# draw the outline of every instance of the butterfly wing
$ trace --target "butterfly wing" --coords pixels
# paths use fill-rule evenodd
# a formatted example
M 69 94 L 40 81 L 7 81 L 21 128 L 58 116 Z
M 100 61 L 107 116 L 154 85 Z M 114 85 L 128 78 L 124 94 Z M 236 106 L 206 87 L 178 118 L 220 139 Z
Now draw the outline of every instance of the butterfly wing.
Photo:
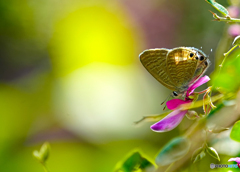
M 193 50 L 189 48 L 185 47 L 177 47 L 179 48 L 175 48 L 168 52 L 167 57 L 166 63 L 167 69 L 170 79 L 172 82 L 177 88 L 177 90 L 181 92 L 186 91 L 189 85 L 189 83 L 192 79 L 194 76 L 195 71 L 197 67 L 198 61 L 195 57 L 195 53 L 192 57 L 190 54 L 193 53 Z
M 192 79 L 189 84 L 190 85 L 197 81 L 206 71 L 210 65 L 211 63 L 207 56 L 206 55 L 206 54 L 202 52 L 202 51 L 195 48 L 192 48 L 196 50 L 199 58 L 198 59 L 198 63 L 194 74 Z M 201 57 L 203 58 L 200 58 Z
M 171 80 L 168 75 L 167 65 L 166 62 L 166 58 L 169 51 L 170 50 L 166 49 L 162 48 L 163 49 L 150 49 L 143 51 L 140 55 L 139 54 L 140 60 L 143 65 L 151 75 L 161 83 L 161 84 L 174 91 L 176 90 L 176 88 Z

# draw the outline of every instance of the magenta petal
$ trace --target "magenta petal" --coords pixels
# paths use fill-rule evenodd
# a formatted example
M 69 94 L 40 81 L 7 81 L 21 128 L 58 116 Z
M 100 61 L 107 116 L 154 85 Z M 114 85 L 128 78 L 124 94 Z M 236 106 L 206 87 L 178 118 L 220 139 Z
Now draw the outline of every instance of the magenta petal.
M 234 158 L 230 158 L 228 161 L 228 162 L 233 161 L 238 162 L 236 163 L 240 164 L 240 158 L 238 157 Z
M 158 132 L 164 132 L 169 131 L 175 128 L 180 123 L 187 112 L 187 110 L 183 111 L 179 110 L 175 110 L 158 122 L 154 124 L 150 127 L 153 131 Z
M 176 109 L 179 105 L 187 103 L 189 103 L 189 101 L 186 102 L 186 101 L 179 99 L 171 99 L 173 100 L 169 100 L 166 104 L 168 108 L 168 109 L 172 110 Z
M 196 88 L 202 85 L 210 80 L 210 78 L 206 75 L 203 77 L 202 77 L 195 82 L 194 84 L 189 87 L 187 91 L 187 96 L 186 94 L 187 97 L 193 93 Z

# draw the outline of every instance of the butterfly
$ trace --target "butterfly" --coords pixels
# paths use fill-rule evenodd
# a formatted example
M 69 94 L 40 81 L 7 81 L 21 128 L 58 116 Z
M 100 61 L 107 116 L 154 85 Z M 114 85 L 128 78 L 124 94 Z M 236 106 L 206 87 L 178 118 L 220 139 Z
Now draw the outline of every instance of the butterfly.
M 175 97 L 180 95 L 184 95 L 189 87 L 199 79 L 206 71 L 210 64 L 210 61 L 207 55 L 202 51 L 196 48 L 192 47 L 176 47 L 178 48 L 168 49 L 164 48 L 148 49 L 142 52 L 139 56 L 140 60 L 143 65 L 151 75 L 163 85 L 169 89 L 173 91 L 172 96 Z

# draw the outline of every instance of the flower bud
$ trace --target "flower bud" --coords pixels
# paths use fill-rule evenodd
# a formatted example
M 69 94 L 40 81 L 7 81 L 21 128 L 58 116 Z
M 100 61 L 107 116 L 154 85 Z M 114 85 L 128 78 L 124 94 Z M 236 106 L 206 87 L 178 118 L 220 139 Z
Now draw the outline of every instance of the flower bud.
M 190 110 L 189 110 L 186 115 L 187 118 L 191 120 L 193 120 L 197 118 L 199 118 L 199 117 L 196 111 Z
M 236 6 L 231 6 L 227 8 L 227 9 L 229 13 L 230 17 L 234 18 L 238 18 L 238 17 L 240 13 L 240 11 L 238 7 Z
M 232 24 L 234 25 L 230 25 L 228 29 L 228 34 L 232 37 L 234 38 L 235 37 L 239 35 L 240 35 L 240 25 L 238 24 Z

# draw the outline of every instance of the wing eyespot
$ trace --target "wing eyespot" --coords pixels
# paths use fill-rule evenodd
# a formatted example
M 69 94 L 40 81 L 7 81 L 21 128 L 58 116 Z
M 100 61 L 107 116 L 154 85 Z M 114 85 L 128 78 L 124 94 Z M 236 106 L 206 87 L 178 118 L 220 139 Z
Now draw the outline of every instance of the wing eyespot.
M 201 56 L 200 59 L 200 61 L 203 61 L 204 60 L 204 56 Z

